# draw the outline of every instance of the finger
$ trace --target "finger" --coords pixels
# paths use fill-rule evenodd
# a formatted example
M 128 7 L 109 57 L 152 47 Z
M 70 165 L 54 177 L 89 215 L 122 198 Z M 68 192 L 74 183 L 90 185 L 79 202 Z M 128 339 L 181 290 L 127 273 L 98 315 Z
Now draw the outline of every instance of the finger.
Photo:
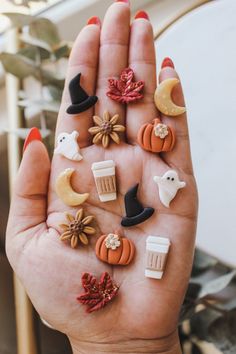
M 184 172 L 192 174 L 193 173 L 191 157 L 189 136 L 187 120 L 187 115 L 185 113 L 176 117 L 170 117 L 163 115 L 162 116 L 163 123 L 167 124 L 174 129 L 176 137 L 176 142 L 174 147 L 172 151 L 164 153 L 161 155 L 170 167 L 177 168 L 183 170 Z M 172 92 L 172 99 L 174 103 L 180 106 L 185 106 L 184 98 L 181 83 L 178 83 L 174 88 Z M 165 66 L 162 69 L 159 76 L 159 82 L 169 78 L 179 78 L 174 68 L 170 66 Z
M 128 105 L 127 112 L 127 138 L 129 142 L 136 143 L 138 131 L 141 125 L 157 117 L 157 112 L 153 100 L 153 96 L 156 86 L 156 61 L 152 27 L 147 15 L 144 11 L 140 11 L 136 16 L 131 28 L 129 58 L 129 66 L 134 70 L 135 76 L 135 81 L 142 80 L 145 82 L 144 91 L 144 98 L 134 103 Z
M 68 86 L 72 78 L 74 78 L 78 73 L 82 73 L 80 83 L 82 87 L 87 93 L 89 95 L 94 95 L 95 91 L 97 66 L 98 66 L 98 59 L 100 36 L 100 23 L 98 18 L 94 18 L 97 19 L 97 24 L 90 24 L 84 27 L 79 34 L 75 42 L 70 56 L 66 78 L 64 91 L 57 124 L 56 135 L 62 132 L 71 132 L 74 130 L 80 131 L 79 143 L 80 147 L 88 146 L 91 139 L 88 129 L 92 124 L 92 118 L 94 110 L 94 106 L 84 112 L 77 115 L 69 115 L 66 111 L 67 107 L 71 104 L 70 94 L 69 96 Z
M 107 11 L 104 20 L 101 33 L 101 40 L 99 58 L 99 65 L 97 85 L 97 89 L 96 94 L 99 98 L 95 111 L 97 116 L 102 116 L 105 110 L 109 111 L 110 115 L 119 114 L 119 124 L 125 124 L 125 106 L 110 99 L 106 94 L 108 90 L 108 78 L 114 78 L 118 79 L 123 69 L 127 67 L 128 59 L 128 49 L 130 26 L 130 9 L 128 3 L 120 2 L 116 2 L 111 5 Z
M 50 171 L 50 162 L 46 148 L 40 140 L 40 135 L 37 128 L 32 128 L 25 142 L 26 147 L 15 183 L 12 198 L 6 235 L 7 249 L 11 249 L 14 237 L 18 236 L 19 244 L 24 244 L 28 238 L 36 236 L 39 231 L 41 232 L 46 229 L 47 201 L 48 183 Z M 20 237 L 24 230 L 27 235 L 26 237 Z M 16 240 L 14 244 L 18 244 Z

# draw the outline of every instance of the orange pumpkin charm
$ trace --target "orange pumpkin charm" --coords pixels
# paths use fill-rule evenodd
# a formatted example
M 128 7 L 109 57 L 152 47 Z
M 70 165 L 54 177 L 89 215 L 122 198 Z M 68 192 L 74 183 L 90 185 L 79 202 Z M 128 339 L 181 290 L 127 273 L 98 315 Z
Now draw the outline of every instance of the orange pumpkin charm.
M 95 249 L 96 255 L 100 260 L 109 264 L 114 265 L 128 265 L 132 260 L 134 256 L 135 250 L 134 244 L 128 239 L 115 234 L 111 233 L 107 235 L 102 235 L 97 241 Z
M 141 126 L 140 130 L 139 130 L 137 139 L 140 146 L 145 150 L 157 153 L 160 152 L 165 152 L 170 151 L 173 149 L 175 142 L 175 136 L 174 132 L 172 128 L 162 123 L 159 118 L 155 118 L 152 123 L 148 123 Z

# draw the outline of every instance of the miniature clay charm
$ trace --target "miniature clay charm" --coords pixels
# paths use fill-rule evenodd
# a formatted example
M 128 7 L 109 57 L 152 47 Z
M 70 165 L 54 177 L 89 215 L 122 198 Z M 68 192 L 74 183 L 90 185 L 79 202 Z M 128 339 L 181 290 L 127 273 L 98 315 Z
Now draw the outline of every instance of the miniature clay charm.
M 102 261 L 112 265 L 128 265 L 132 260 L 134 256 L 135 250 L 134 244 L 128 239 L 115 234 L 111 233 L 107 235 L 102 235 L 97 241 L 95 251 L 98 258 Z
M 80 194 L 76 192 L 72 189 L 71 182 L 71 177 L 75 170 L 76 169 L 70 168 L 66 169 L 60 173 L 56 180 L 55 189 L 58 196 L 66 205 L 71 206 L 77 206 L 85 202 L 89 196 L 89 193 Z
M 111 302 L 118 292 L 119 288 L 107 272 L 102 273 L 99 283 L 94 276 L 89 273 L 84 273 L 81 279 L 82 285 L 85 291 L 85 293 L 79 296 L 78 296 L 77 300 L 82 304 L 87 306 L 86 312 L 90 313 L 101 309 L 106 306 L 110 302 Z
M 69 91 L 72 103 L 67 109 L 67 113 L 70 114 L 77 114 L 85 111 L 92 107 L 97 102 L 98 98 L 97 96 L 89 96 L 80 85 L 80 83 L 81 73 L 80 73 L 72 79 L 69 85 Z
M 88 130 L 90 134 L 94 135 L 93 142 L 94 144 L 98 144 L 102 143 L 103 147 L 107 148 L 109 144 L 111 138 L 116 144 L 120 144 L 120 139 L 117 133 L 124 132 L 126 128 L 122 125 L 118 125 L 116 124 L 119 118 L 119 115 L 117 114 L 112 117 L 111 118 L 108 112 L 109 111 L 105 111 L 102 118 L 98 116 L 93 116 L 93 120 L 96 125 Z
M 172 90 L 180 81 L 176 78 L 170 78 L 161 82 L 156 89 L 155 93 L 154 94 L 154 99 L 157 109 L 162 113 L 169 116 L 177 116 L 181 114 L 185 113 L 186 109 L 185 107 L 178 106 L 173 102 L 171 97 L 172 91 Z
M 107 92 L 107 96 L 114 100 L 124 104 L 125 103 L 129 103 L 143 98 L 143 94 L 141 94 L 141 90 L 143 89 L 144 85 L 144 81 L 139 80 L 141 81 L 134 82 L 134 73 L 132 69 L 131 68 L 127 68 L 123 70 L 121 74 L 120 79 L 116 80 L 117 79 L 108 79 L 109 87 L 109 91 Z
M 63 229 L 64 232 L 61 234 L 60 239 L 62 241 L 69 241 L 72 248 L 76 248 L 80 240 L 80 242 L 85 245 L 88 245 L 88 237 L 86 236 L 92 235 L 96 233 L 96 230 L 92 227 L 88 225 L 94 220 L 94 216 L 88 216 L 84 217 L 83 214 L 83 209 L 79 209 L 81 210 L 78 210 L 75 217 L 72 215 L 68 213 L 65 214 L 67 219 L 67 223 L 65 224 L 60 224 L 59 227 Z
M 55 154 L 60 154 L 68 159 L 76 161 L 79 161 L 84 158 L 81 156 L 79 152 L 80 150 L 77 141 L 79 134 L 76 130 L 71 133 L 61 133 L 58 135 L 57 142 L 57 146 L 54 151 Z
M 149 218 L 151 217 L 155 210 L 151 207 L 146 207 L 144 208 L 137 198 L 137 193 L 139 184 L 137 184 L 129 190 L 128 191 L 125 195 L 125 202 L 126 216 L 122 218 L 121 225 L 127 227 L 136 225 L 141 223 L 145 221 Z
M 148 123 L 141 126 L 139 130 L 137 139 L 140 146 L 145 150 L 150 151 L 155 153 L 171 151 L 173 149 L 175 142 L 175 137 L 174 130 L 170 127 L 162 123 L 160 119 L 156 117 L 152 123 Z
M 169 208 L 170 203 L 176 195 L 178 190 L 185 187 L 186 183 L 182 181 L 180 181 L 177 172 L 173 170 L 168 170 L 162 177 L 158 176 L 154 176 L 153 179 L 155 183 L 157 183 L 159 190 L 159 196 L 161 201 L 163 205 Z
M 161 279 L 163 275 L 165 268 L 168 254 L 170 246 L 170 240 L 167 238 L 155 236 L 148 236 L 146 242 L 146 265 L 145 276 L 148 277 L 156 279 Z
M 92 169 L 100 201 L 105 202 L 114 200 L 117 198 L 116 189 L 115 164 L 113 160 L 106 160 L 108 161 L 104 161 L 93 163 L 92 166 L 91 170 Z

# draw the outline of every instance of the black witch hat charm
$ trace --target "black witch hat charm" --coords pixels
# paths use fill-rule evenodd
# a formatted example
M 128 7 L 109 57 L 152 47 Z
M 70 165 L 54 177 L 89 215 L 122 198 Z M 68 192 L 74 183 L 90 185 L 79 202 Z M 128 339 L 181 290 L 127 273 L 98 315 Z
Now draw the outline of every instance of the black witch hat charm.
M 148 207 L 144 208 L 137 198 L 137 193 L 139 184 L 136 185 L 130 189 L 128 191 L 125 195 L 125 202 L 126 216 L 122 218 L 121 223 L 121 225 L 127 227 L 136 225 L 141 223 L 151 217 L 154 212 L 154 210 L 152 207 Z
M 81 73 L 80 73 L 74 77 L 71 81 L 69 85 L 69 91 L 72 103 L 67 109 L 67 113 L 70 114 L 77 114 L 85 111 L 93 106 L 97 102 L 98 98 L 97 96 L 88 96 L 88 95 L 80 85 L 80 83 Z

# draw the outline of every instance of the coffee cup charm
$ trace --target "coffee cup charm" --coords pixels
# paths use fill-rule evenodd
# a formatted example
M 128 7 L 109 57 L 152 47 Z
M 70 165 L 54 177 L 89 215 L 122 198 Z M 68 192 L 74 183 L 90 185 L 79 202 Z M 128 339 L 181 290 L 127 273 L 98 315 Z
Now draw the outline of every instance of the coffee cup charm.
M 146 241 L 146 263 L 145 276 L 148 277 L 156 279 L 161 279 L 163 275 L 165 268 L 167 260 L 169 250 L 170 246 L 170 240 L 167 238 L 156 236 L 148 236 L 147 240 Z
M 99 198 L 101 202 L 105 202 L 115 200 L 117 197 L 116 179 L 115 172 L 115 164 L 113 160 L 107 160 L 105 161 L 97 162 L 92 164 L 92 169 Z

